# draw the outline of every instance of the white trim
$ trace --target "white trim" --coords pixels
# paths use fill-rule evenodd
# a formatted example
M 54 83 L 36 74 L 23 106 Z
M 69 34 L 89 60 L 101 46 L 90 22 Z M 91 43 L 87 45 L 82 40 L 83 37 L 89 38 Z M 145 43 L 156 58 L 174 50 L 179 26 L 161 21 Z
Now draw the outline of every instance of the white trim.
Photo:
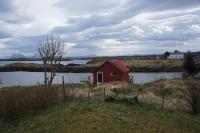
M 103 77 L 103 72 L 97 72 L 97 85 L 98 85 L 104 82 Z M 98 82 L 98 74 L 102 74 L 102 82 Z

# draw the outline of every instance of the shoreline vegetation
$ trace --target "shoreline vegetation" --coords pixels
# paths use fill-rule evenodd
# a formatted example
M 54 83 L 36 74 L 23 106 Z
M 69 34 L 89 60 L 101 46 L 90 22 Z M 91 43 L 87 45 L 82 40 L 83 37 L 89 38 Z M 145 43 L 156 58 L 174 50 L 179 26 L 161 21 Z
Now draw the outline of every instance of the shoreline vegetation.
M 182 63 L 184 62 L 181 60 L 146 60 L 128 59 L 122 59 L 122 60 L 129 68 L 131 73 L 132 72 L 181 72 L 185 71 L 183 69 Z M 82 73 L 88 73 L 92 72 L 98 67 L 103 64 L 103 62 L 107 59 L 94 59 L 83 65 L 79 64 L 73 64 L 63 65 L 61 64 L 58 69 L 58 72 L 63 72 Z M 3 66 L 0 67 L 0 72 L 6 72 L 19 71 L 38 72 L 43 72 L 44 70 L 44 68 L 42 64 L 26 63 L 21 63 L 20 62 L 16 63 L 10 64 Z M 198 71 L 200 71 L 200 66 L 198 62 Z M 48 70 L 54 66 L 48 66 L 47 69 Z

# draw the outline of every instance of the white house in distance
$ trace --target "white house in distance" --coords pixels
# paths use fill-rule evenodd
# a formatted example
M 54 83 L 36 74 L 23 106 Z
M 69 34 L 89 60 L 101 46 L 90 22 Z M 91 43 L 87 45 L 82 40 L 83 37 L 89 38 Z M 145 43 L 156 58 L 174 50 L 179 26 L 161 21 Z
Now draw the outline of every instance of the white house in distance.
M 184 59 L 184 53 L 183 52 L 175 51 L 174 52 L 170 52 L 170 56 L 169 54 L 168 59 L 173 60 L 180 60 Z

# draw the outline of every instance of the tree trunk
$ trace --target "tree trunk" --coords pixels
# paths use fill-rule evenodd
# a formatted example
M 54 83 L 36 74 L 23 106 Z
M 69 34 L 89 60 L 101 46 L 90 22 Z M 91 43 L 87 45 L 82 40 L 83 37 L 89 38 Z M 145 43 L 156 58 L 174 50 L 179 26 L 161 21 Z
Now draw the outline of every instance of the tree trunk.
M 44 83 L 46 87 L 47 85 L 47 66 L 45 61 L 44 63 Z
M 90 95 L 90 85 L 87 87 L 89 87 L 88 96 L 89 99 Z
M 63 87 L 62 85 L 63 89 L 63 99 L 65 102 L 66 96 L 65 87 L 64 76 L 62 77 L 62 81 Z

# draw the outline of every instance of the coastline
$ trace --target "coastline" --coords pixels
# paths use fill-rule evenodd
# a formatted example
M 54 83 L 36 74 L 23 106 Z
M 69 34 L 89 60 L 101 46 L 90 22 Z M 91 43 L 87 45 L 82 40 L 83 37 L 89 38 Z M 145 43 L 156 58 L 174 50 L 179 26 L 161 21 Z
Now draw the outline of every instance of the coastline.
M 0 68 L 0 72 L 10 72 L 19 71 L 36 72 L 43 72 L 44 70 L 43 65 L 28 64 L 26 65 L 22 64 L 20 65 L 10 64 L 12 65 L 1 66 Z M 180 66 L 164 66 L 146 67 L 131 67 L 133 66 L 129 67 L 131 73 L 132 72 L 183 72 L 183 68 Z M 73 66 L 61 65 L 58 70 L 58 72 L 67 73 L 71 72 L 72 73 L 90 73 L 94 71 L 98 66 L 93 66 L 81 65 Z M 47 67 L 47 72 L 50 68 L 51 67 Z

